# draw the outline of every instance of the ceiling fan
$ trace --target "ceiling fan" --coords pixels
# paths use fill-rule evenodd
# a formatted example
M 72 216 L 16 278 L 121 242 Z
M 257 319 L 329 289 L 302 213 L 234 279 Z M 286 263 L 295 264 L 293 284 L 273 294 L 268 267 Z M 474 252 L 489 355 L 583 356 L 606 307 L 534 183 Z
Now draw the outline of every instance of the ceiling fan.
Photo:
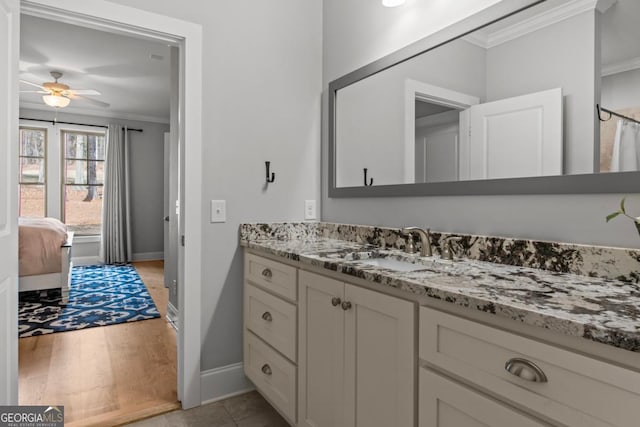
M 52 107 L 63 108 L 69 105 L 71 99 L 80 99 L 105 108 L 109 107 L 109 104 L 86 96 L 93 96 L 102 95 L 98 91 L 90 89 L 72 89 L 67 85 L 57 81 L 62 77 L 62 73 L 58 71 L 51 71 L 50 74 L 54 80 L 53 82 L 47 82 L 40 84 L 35 83 L 24 80 L 19 80 L 23 83 L 41 89 L 37 91 L 19 91 L 22 93 L 41 93 L 44 103 Z

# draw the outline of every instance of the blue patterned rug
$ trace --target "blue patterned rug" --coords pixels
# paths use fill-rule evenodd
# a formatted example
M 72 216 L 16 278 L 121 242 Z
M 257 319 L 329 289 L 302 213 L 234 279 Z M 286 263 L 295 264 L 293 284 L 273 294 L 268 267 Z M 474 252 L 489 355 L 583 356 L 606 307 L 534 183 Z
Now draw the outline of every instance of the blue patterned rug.
M 47 297 L 40 297 L 40 291 L 29 291 L 20 293 L 19 308 L 19 337 L 26 337 L 143 320 L 161 317 L 143 282 L 132 265 L 122 264 L 120 265 L 98 265 L 74 267 L 72 271 L 71 287 L 68 305 L 61 305 L 61 294 L 59 289 L 49 290 Z

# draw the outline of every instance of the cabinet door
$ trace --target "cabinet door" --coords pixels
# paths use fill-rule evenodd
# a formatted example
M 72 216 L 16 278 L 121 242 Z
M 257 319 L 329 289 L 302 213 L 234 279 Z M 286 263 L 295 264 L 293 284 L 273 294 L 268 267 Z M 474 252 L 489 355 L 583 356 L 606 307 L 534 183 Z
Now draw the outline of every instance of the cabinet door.
M 344 283 L 300 270 L 299 279 L 299 358 L 298 362 L 299 382 L 299 426 L 316 427 L 334 427 L 343 426 L 343 364 L 344 312 L 337 300 L 332 305 L 332 298 L 339 298 L 342 303 Z
M 419 408 L 419 427 L 515 427 L 540 427 L 549 425 L 529 417 L 513 409 L 455 382 L 447 379 L 427 369 L 420 369 Z
M 413 303 L 347 284 L 345 288 L 345 300 L 352 305 L 345 313 L 345 403 L 346 425 L 364 427 L 413 427 L 415 418 L 414 411 L 415 368 L 417 363 L 415 353 L 415 304 Z

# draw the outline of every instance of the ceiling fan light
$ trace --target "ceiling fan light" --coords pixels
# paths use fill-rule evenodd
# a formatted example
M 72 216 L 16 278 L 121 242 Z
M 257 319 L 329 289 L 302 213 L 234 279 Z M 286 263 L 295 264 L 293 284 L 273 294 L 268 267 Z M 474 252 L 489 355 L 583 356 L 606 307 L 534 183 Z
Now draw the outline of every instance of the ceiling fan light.
M 70 101 L 70 99 L 59 95 L 46 95 L 42 96 L 43 101 L 49 106 L 59 108 L 63 108 L 69 105 Z
M 382 0 L 382 5 L 386 7 L 396 7 L 401 5 L 405 3 L 405 0 Z

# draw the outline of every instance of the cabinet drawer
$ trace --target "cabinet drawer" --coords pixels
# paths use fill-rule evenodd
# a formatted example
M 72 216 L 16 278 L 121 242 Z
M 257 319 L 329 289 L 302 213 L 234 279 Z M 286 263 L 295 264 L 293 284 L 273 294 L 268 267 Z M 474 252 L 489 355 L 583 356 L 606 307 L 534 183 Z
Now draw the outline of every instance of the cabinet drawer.
M 269 259 L 246 253 L 245 256 L 245 278 L 255 284 L 263 287 L 271 292 L 278 294 L 292 301 L 296 301 L 297 293 L 297 273 L 296 268 Z
M 246 283 L 244 299 L 245 321 L 245 326 L 292 361 L 296 362 L 296 306 Z
M 244 332 L 244 366 L 245 374 L 276 408 L 295 425 L 296 421 L 296 367 L 249 331 Z
M 419 384 L 419 427 L 484 427 L 488 426 L 495 427 L 543 427 L 549 425 L 525 415 L 511 408 L 455 382 L 445 378 L 427 369 L 420 369 Z
M 589 426 L 604 425 L 627 426 L 637 425 L 640 414 L 640 374 L 626 369 L 514 334 L 427 308 L 420 307 L 420 328 L 419 357 L 425 361 L 501 396 L 507 400 L 570 426 Z M 547 377 L 548 382 L 535 382 L 520 378 L 506 371 L 505 366 L 508 361 L 515 358 L 524 359 L 537 365 Z

